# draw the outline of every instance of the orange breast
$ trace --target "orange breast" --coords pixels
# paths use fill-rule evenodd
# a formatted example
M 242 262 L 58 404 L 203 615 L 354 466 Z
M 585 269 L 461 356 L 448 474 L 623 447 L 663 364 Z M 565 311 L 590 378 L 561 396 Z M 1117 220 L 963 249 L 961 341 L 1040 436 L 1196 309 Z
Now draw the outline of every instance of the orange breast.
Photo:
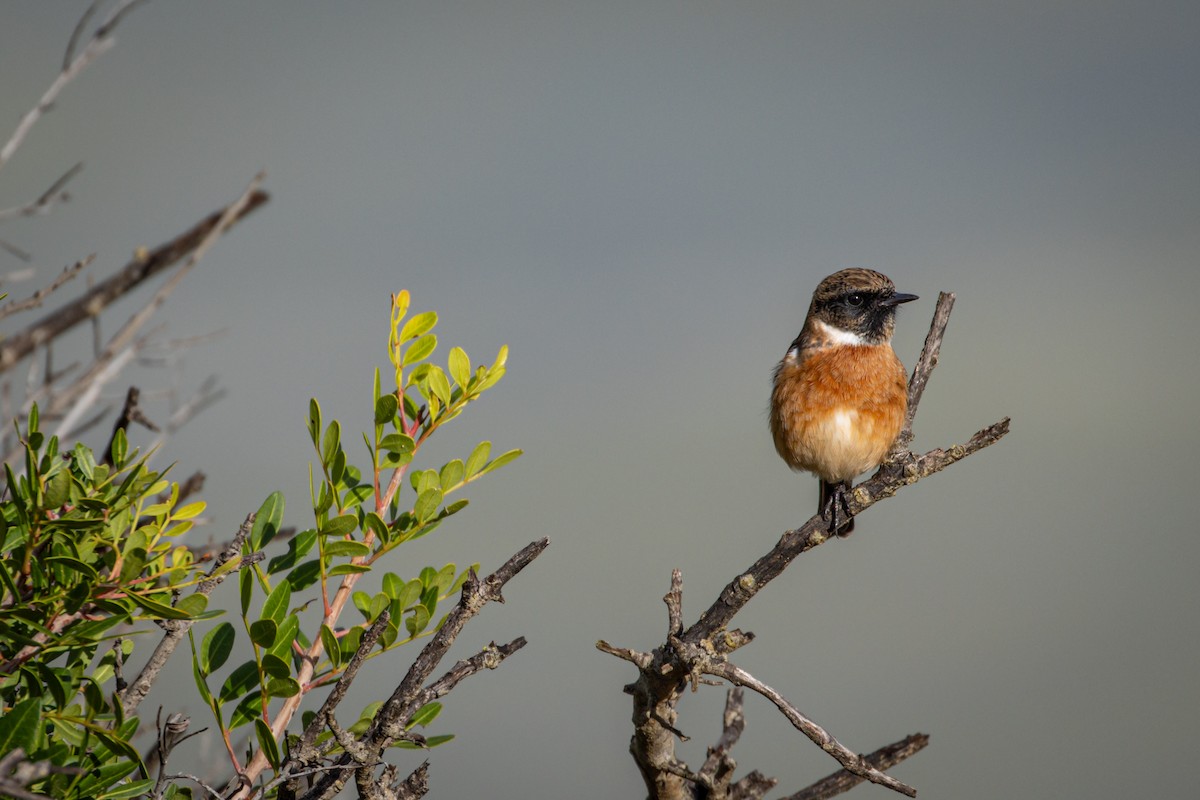
M 883 460 L 899 432 L 906 412 L 906 373 L 889 344 L 873 346 L 835 346 L 812 351 L 803 359 L 790 353 L 778 367 L 772 398 L 770 424 L 777 452 L 793 469 L 809 471 L 830 482 L 848 480 L 875 467 Z

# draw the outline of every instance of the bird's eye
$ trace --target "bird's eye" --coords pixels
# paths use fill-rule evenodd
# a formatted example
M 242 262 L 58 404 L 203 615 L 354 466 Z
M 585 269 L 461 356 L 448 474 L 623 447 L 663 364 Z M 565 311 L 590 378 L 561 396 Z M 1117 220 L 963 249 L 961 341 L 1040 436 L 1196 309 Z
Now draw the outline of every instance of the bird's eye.
M 848 305 L 854 308 L 859 308 L 863 306 L 865 301 L 864 295 L 857 293 L 852 293 L 846 296 L 846 301 Z

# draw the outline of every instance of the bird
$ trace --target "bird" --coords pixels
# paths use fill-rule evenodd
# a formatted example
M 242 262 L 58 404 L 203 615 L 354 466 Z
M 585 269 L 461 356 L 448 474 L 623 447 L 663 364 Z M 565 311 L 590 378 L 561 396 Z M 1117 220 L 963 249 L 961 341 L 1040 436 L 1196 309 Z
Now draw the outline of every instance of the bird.
M 828 533 L 847 537 L 855 527 L 845 495 L 853 478 L 881 464 L 900 432 L 907 412 L 907 375 L 891 344 L 898 305 L 918 299 L 917 295 L 898 293 L 891 278 L 871 269 L 843 269 L 823 279 L 816 288 L 802 328 L 775 369 L 769 412 L 770 428 L 778 455 L 794 470 L 812 472 L 820 481 L 820 514 L 829 521 Z M 839 510 L 845 513 L 839 524 Z

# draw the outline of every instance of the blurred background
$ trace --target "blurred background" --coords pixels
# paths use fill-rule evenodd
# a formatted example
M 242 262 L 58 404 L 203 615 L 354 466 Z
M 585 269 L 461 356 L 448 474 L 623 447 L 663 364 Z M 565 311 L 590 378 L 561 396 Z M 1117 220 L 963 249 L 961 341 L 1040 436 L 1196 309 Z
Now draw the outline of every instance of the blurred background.
M 39 287 L 65 265 L 95 251 L 99 278 L 235 198 L 260 168 L 273 200 L 218 243 L 162 310 L 166 338 L 226 332 L 189 352 L 173 370 L 131 371 L 105 397 L 117 408 L 129 383 L 141 385 L 150 418 L 166 418 L 168 386 L 186 394 L 214 373 L 229 394 L 168 442 L 157 463 L 207 472 L 208 535 L 223 540 L 275 488 L 288 496 L 287 524 L 308 527 L 306 403 L 314 395 L 354 441 L 369 423 L 371 370 L 385 364 L 389 293 L 404 288 L 441 315 L 439 359 L 456 343 L 480 362 L 511 346 L 507 379 L 436 439 L 424 467 L 467 454 L 481 438 L 526 455 L 468 491 L 472 506 L 433 536 L 401 549 L 389 568 L 410 577 L 425 564 L 480 562 L 489 571 L 534 537 L 553 544 L 463 635 L 452 657 L 525 634 L 531 643 L 501 668 L 463 683 L 430 733 L 457 733 L 455 742 L 430 752 L 433 796 L 638 798 L 645 790 L 628 754 L 631 666 L 594 650 L 595 639 L 647 650 L 664 639 L 670 569 L 683 569 L 685 614 L 691 621 L 730 579 L 816 509 L 816 481 L 789 472 L 773 451 L 765 417 L 771 370 L 797 332 L 816 282 L 844 266 L 872 266 L 921 299 L 901 309 L 895 348 L 911 368 L 940 289 L 958 294 L 942 356 L 917 417 L 915 450 L 952 445 L 1007 414 L 1013 432 L 999 444 L 867 511 L 852 538 L 807 553 L 737 619 L 759 638 L 736 659 L 855 750 L 866 752 L 921 730 L 932 745 L 893 772 L 928 798 L 1191 796 L 1200 694 L 1200 549 L 1194 510 L 1200 381 L 1196 303 L 1200 298 L 1200 5 L 1187 1 L 949 2 L 260 2 L 154 0 L 125 19 L 115 47 L 70 87 L 0 175 L 0 208 L 31 201 L 79 159 L 70 202 L 44 217 L 5 223 L 0 236 L 33 254 Z M 84 2 L 10 1 L 0 16 L 0 140 L 52 82 Z M 738 761 L 796 791 L 837 768 L 762 699 L 750 697 Z M 719 733 L 724 691 L 710 688 L 683 700 L 681 756 L 695 767 Z M 355 709 L 392 691 L 415 650 L 373 661 L 345 706 Z M 175 670 L 148 702 L 207 719 L 180 653 Z M 199 736 L 175 753 L 172 768 L 226 775 L 217 737 Z M 110 333 L 137 304 L 119 304 L 104 323 Z M 25 268 L 0 252 L 0 272 Z M 890 796 L 869 785 L 854 795 Z

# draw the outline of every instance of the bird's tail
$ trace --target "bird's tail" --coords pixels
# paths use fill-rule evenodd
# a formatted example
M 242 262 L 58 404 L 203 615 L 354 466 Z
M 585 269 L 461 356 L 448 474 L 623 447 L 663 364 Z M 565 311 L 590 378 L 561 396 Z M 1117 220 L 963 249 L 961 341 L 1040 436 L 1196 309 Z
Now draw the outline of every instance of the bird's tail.
M 844 538 L 849 536 L 854 530 L 854 518 L 845 513 L 845 501 L 843 495 L 850 487 L 849 481 L 831 482 L 821 479 L 820 484 L 820 511 L 830 522 L 830 531 L 836 530 L 838 536 Z

